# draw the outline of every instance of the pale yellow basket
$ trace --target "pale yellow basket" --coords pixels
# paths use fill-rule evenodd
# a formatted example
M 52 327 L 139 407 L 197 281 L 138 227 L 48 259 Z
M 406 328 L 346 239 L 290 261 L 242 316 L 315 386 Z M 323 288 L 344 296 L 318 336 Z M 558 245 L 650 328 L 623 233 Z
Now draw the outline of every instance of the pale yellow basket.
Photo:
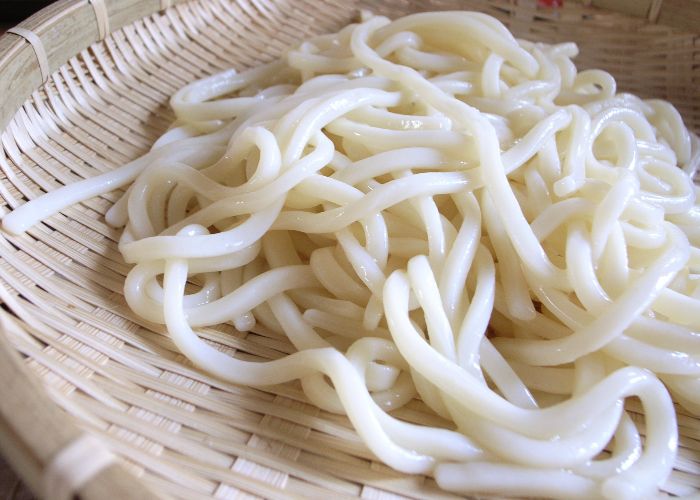
M 177 352 L 162 329 L 146 323 L 129 311 L 121 292 L 127 268 L 116 248 L 117 232 L 106 225 L 102 216 L 117 196 L 110 194 L 67 209 L 17 238 L 0 232 L 0 445 L 2 452 L 37 495 L 56 494 L 62 486 L 76 488 L 81 498 L 232 497 L 243 494 L 269 498 L 312 497 L 446 497 L 430 478 L 397 474 L 374 460 L 344 418 L 320 411 L 307 403 L 297 384 L 258 390 L 221 383 L 196 370 Z M 394 17 L 421 10 L 474 9 L 496 16 L 520 37 L 542 41 L 573 40 L 581 46 L 580 67 L 604 67 L 616 77 L 622 90 L 669 99 L 680 109 L 690 127 L 700 130 L 700 0 L 602 1 L 587 5 L 568 0 L 562 9 L 537 8 L 535 1 L 480 0 L 364 1 L 334 0 L 199 0 L 188 2 L 152 0 L 62 0 L 37 14 L 0 39 L 0 128 L 2 133 L 0 187 L 1 213 L 60 185 L 106 171 L 142 154 L 173 118 L 166 104 L 170 94 L 187 82 L 227 67 L 245 68 L 273 58 L 294 42 L 315 33 L 334 31 L 354 19 L 361 7 Z M 686 494 L 700 488 L 700 420 L 679 411 L 680 453 L 667 491 Z M 225 325 L 203 333 L 229 352 L 250 359 L 274 359 L 293 350 L 286 341 L 255 334 L 242 334 Z M 417 401 L 398 411 L 399 416 L 416 422 L 423 418 L 423 405 Z M 118 458 L 111 466 L 97 467 L 107 448 Z M 46 477 L 63 480 L 47 484 Z

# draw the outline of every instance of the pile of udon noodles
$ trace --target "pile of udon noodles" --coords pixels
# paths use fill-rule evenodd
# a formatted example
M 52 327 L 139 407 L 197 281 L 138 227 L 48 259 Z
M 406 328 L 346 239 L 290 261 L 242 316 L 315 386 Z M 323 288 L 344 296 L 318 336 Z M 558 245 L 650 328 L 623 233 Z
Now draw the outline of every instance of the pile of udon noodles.
M 18 233 L 63 206 L 130 183 L 127 193 L 107 214 L 108 223 L 125 227 L 119 246 L 125 260 L 133 265 L 124 290 L 130 307 L 145 319 L 166 325 L 175 345 L 200 368 L 227 381 L 258 386 L 300 379 L 307 398 L 323 410 L 346 414 L 367 446 L 385 463 L 401 472 L 432 474 L 442 489 L 462 493 L 516 494 L 520 496 L 637 498 L 658 492 L 674 466 L 678 434 L 673 400 L 696 414 L 700 408 L 700 211 L 692 178 L 698 163 L 698 142 L 669 103 L 617 93 L 614 78 L 600 70 L 576 71 L 574 43 L 548 45 L 517 40 L 496 19 L 473 12 L 422 13 L 393 21 L 365 14 L 362 22 L 299 44 L 277 61 L 242 73 L 230 70 L 190 84 L 171 98 L 178 119 L 143 157 L 111 173 L 54 191 L 19 208 L 4 220 L 5 229 Z M 270 362 L 240 361 L 197 337 L 197 328 L 231 321 L 237 329 L 286 336 L 299 352 Z M 387 413 L 418 397 L 438 416 L 435 427 L 401 421 Z M 646 431 L 644 440 L 623 405 L 630 396 L 640 398 Z

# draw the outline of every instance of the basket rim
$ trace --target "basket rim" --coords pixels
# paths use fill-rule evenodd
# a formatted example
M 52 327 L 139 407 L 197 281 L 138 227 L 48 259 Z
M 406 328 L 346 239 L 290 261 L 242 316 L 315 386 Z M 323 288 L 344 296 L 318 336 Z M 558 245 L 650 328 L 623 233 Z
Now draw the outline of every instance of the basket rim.
M 37 497 L 45 497 L 47 492 L 43 483 L 44 471 L 61 452 L 82 437 L 86 435 L 56 403 L 50 398 L 38 379 L 22 362 L 20 356 L 8 340 L 9 329 L 5 316 L 0 321 L 0 376 L 4 382 L 0 387 L 0 450 L 7 461 Z M 116 494 L 118 498 L 139 498 L 150 499 L 161 498 L 119 464 L 114 462 L 94 475 L 75 492 L 82 498 L 91 499 L 105 498 Z
M 46 61 L 49 75 L 68 62 L 70 58 L 117 30 L 138 20 L 160 11 L 165 6 L 173 7 L 189 0 L 81 0 L 56 0 L 15 26 L 31 32 L 37 36 L 45 51 Z M 21 36 L 6 32 L 0 36 L 0 93 L 3 97 L 3 105 L 0 109 L 0 130 L 4 130 L 15 113 L 34 90 L 39 88 L 45 82 L 35 50 L 30 42 Z
M 0 318 L 0 376 L 5 382 L 0 385 L 0 451 L 10 465 L 37 497 L 46 497 L 43 481 L 44 471 L 58 454 L 85 434 L 49 396 L 37 377 L 24 365 L 17 351 L 10 342 L 8 325 L 4 318 Z M 65 65 L 69 58 L 100 40 L 97 15 L 92 0 L 59 0 L 48 5 L 16 26 L 37 34 L 41 43 L 44 34 L 53 34 L 54 38 L 48 42 L 60 45 L 68 44 L 75 51 L 64 59 L 58 51 L 49 52 L 47 61 L 50 73 Z M 3 105 L 0 109 L 0 129 L 5 130 L 10 120 L 32 92 L 43 85 L 39 57 L 31 43 L 20 35 L 6 32 L 0 36 L 0 93 L 3 97 Z M 113 497 L 153 499 L 162 498 L 118 462 L 113 462 L 90 477 L 75 493 L 81 498 L 96 499 Z M 161 3 L 157 0 L 139 2 L 138 14 L 131 19 L 127 16 L 122 23 L 112 23 L 110 32 L 160 10 Z M 88 32 L 88 38 L 73 45 L 65 30 L 54 29 L 68 18 Z M 6 77 L 7 70 L 19 62 L 29 68 L 25 75 L 30 85 L 13 85 L 14 80 Z M 130 12 L 129 6 L 136 3 L 128 0 L 112 0 L 107 3 L 108 11 L 121 10 Z M 171 6 L 187 0 L 170 0 Z M 3 304 L 9 306 L 6 300 L 0 300 Z
M 191 0 L 57 0 L 15 26 L 35 33 L 46 50 L 46 64 L 50 75 L 76 54 L 113 32 L 142 18 L 162 10 L 166 7 L 171 8 Z M 0 109 L 0 130 L 4 130 L 14 114 L 35 89 L 39 88 L 44 82 L 37 53 L 29 42 L 20 36 L 6 32 L 0 36 L 0 93 L 3 97 L 3 105 Z M 678 6 L 663 7 L 663 0 L 647 0 L 649 12 L 643 17 L 635 17 L 629 13 L 629 0 L 569 0 L 576 2 L 578 8 L 590 10 L 591 14 L 612 13 L 620 18 L 642 24 L 657 24 L 700 35 L 695 23 L 700 20 L 700 9 L 695 0 L 674 0 L 688 7 L 694 13 L 688 18 L 676 15 L 663 17 L 660 13 L 677 11 Z M 528 9 L 536 8 L 537 0 L 520 0 Z M 611 10 L 611 4 L 619 2 L 621 6 L 619 12 Z M 16 73 L 15 78 L 7 76 L 8 71 Z M 517 0 L 511 0 L 505 3 L 518 4 Z M 81 28 L 82 32 L 76 31 L 75 27 Z M 24 77 L 17 81 L 17 76 Z
M 10 333 L 6 323 L 0 317 L 0 376 L 8 383 L 0 384 L 0 451 L 37 496 L 43 496 L 41 478 L 46 466 L 66 446 L 82 435 L 82 431 L 72 420 L 49 396 L 37 377 L 23 364 L 19 355 L 8 339 Z M 111 0 L 103 4 L 101 0 L 58 0 L 17 25 L 36 34 L 44 47 L 54 47 L 46 53 L 49 75 L 61 67 L 74 55 L 103 39 L 100 32 L 105 36 L 142 18 L 158 12 L 165 3 L 158 0 Z M 3 105 L 0 111 L 0 130 L 5 130 L 10 120 L 32 92 L 41 87 L 45 81 L 38 59 L 39 55 L 31 42 L 19 35 L 7 33 L 0 36 L 0 93 L 3 97 Z M 121 464 L 114 463 L 95 475 L 77 492 L 81 498 L 103 498 L 107 495 L 142 498 L 160 498 Z M 84 31 L 83 36 L 76 39 L 69 36 L 73 32 L 59 29 L 64 22 L 72 22 Z M 95 5 L 106 5 L 109 30 L 104 34 L 104 20 Z M 170 0 L 167 4 L 175 6 L 191 0 Z M 633 18 L 645 25 L 649 20 Z M 41 429 L 41 436 L 37 436 L 36 429 Z M 21 77 L 24 84 L 16 85 Z M 626 14 L 615 14 L 627 18 Z M 7 71 L 13 72 L 8 78 Z

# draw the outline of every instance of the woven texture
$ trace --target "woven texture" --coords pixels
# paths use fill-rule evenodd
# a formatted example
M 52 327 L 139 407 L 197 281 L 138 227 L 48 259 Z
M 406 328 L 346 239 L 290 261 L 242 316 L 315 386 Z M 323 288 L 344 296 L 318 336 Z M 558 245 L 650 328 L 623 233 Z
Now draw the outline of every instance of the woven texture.
M 130 311 L 121 293 L 127 269 L 117 249 L 118 232 L 105 224 L 103 215 L 121 193 L 111 193 L 64 210 L 17 238 L 0 232 L 0 284 L 11 297 L 0 311 L 6 335 L 57 404 L 95 434 L 143 481 L 162 494 L 185 498 L 259 496 L 267 498 L 349 496 L 376 498 L 446 496 L 429 477 L 400 475 L 375 461 L 344 418 L 327 413 L 307 403 L 298 385 L 291 384 L 259 390 L 222 383 L 193 368 L 168 339 L 165 328 L 145 322 Z M 395 17 L 419 10 L 476 9 L 500 18 L 519 37 L 542 41 L 576 40 L 581 49 L 578 66 L 605 68 L 617 78 L 620 90 L 668 99 L 677 106 L 692 129 L 700 130 L 700 43 L 696 35 L 568 2 L 562 10 L 538 10 L 527 2 L 487 1 L 416 1 L 356 2 L 340 0 L 210 0 L 177 5 L 120 30 L 77 55 L 51 77 L 18 112 L 2 136 L 0 192 L 4 212 L 61 185 L 104 172 L 144 153 L 174 118 L 167 105 L 169 95 L 188 82 L 228 67 L 247 68 L 280 55 L 291 43 L 316 33 L 334 31 L 354 19 L 360 7 Z M 287 340 L 264 330 L 241 334 L 228 325 L 201 330 L 201 335 L 226 353 L 248 360 L 276 359 L 295 350 Z M 665 489 L 672 493 L 690 493 L 700 486 L 700 421 L 679 411 L 680 449 L 676 469 Z M 398 417 L 420 424 L 436 420 L 419 400 L 395 412 Z

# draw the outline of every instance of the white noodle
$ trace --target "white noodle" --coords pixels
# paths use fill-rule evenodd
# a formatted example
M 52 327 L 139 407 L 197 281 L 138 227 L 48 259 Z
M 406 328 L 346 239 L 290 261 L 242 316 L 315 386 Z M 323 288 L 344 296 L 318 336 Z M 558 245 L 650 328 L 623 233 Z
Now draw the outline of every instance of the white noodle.
M 675 460 L 678 433 L 672 397 L 691 412 L 700 412 L 700 285 L 700 212 L 692 179 L 700 164 L 700 143 L 670 103 L 617 93 L 615 80 L 602 70 L 577 71 L 571 59 L 579 52 L 574 44 L 547 45 L 516 40 L 497 20 L 476 12 L 420 13 L 394 21 L 364 13 L 363 22 L 304 42 L 276 62 L 240 73 L 230 70 L 187 85 L 170 99 L 178 123 L 157 141 L 149 153 L 119 169 L 48 193 L 15 209 L 2 220 L 4 229 L 17 234 L 69 205 L 119 187 L 130 187 L 107 215 L 108 223 L 125 228 L 119 247 L 126 261 L 135 264 L 125 282 L 125 298 L 136 314 L 167 327 L 174 344 L 200 368 L 231 382 L 260 386 L 300 379 L 308 399 L 324 410 L 346 414 L 367 446 L 385 463 L 402 472 L 432 474 L 443 489 L 464 494 L 484 493 L 523 496 L 635 498 L 654 495 L 667 479 Z M 193 329 L 225 322 L 247 332 L 261 326 L 286 337 L 299 352 L 271 362 L 242 361 L 222 353 L 200 339 Z M 450 429 L 404 422 L 387 414 L 417 396 L 439 416 L 453 423 Z M 640 399 L 647 427 L 644 444 L 623 405 L 625 397 Z M 186 281 L 199 284 L 186 292 Z

